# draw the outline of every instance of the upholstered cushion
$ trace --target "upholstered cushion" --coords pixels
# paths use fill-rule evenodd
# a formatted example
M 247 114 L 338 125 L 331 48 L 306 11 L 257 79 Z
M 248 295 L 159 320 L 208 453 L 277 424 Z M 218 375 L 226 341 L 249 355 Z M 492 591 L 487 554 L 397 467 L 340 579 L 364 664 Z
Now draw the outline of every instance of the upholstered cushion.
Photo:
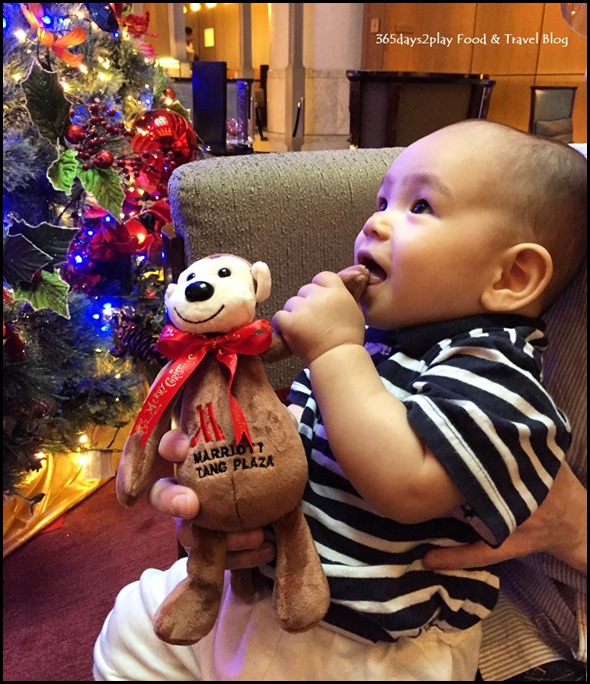
M 570 143 L 573 139 L 573 121 L 571 117 L 567 118 L 552 120 L 540 120 L 535 123 L 534 133 L 541 136 L 551 138 L 566 143 Z

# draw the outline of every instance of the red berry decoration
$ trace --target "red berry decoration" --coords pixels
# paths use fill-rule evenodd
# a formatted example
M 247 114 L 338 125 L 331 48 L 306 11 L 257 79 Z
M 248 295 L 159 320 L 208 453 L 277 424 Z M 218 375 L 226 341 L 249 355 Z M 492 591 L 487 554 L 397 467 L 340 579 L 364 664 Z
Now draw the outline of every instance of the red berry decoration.
M 110 151 L 106 150 L 101 150 L 92 158 L 93 164 L 97 167 L 101 169 L 107 169 L 111 167 L 114 161 L 113 155 Z
M 164 88 L 163 93 L 164 97 L 169 98 L 172 100 L 176 100 L 176 94 L 175 90 L 171 87 L 168 87 Z
M 108 150 L 103 148 L 111 141 L 115 142 L 117 138 L 126 137 L 132 135 L 120 118 L 116 108 L 96 100 L 86 105 L 86 116 L 80 111 L 76 113 L 78 120 L 67 125 L 64 131 L 64 137 L 75 149 L 78 159 L 83 163 L 83 170 L 89 170 L 93 163 L 96 168 L 103 169 L 110 169 L 114 162 L 113 154 Z M 125 172 L 120 173 L 126 177 Z
M 68 142 L 73 144 L 77 144 L 81 142 L 86 138 L 86 134 L 83 128 L 79 125 L 71 123 L 66 128 L 64 132 L 64 136 Z

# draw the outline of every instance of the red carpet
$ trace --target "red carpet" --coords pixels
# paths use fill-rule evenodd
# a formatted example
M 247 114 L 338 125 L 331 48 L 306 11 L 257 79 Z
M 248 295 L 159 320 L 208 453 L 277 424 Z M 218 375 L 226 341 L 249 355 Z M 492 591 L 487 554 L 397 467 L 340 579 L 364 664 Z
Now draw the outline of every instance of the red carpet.
M 148 567 L 166 568 L 177 558 L 174 521 L 155 511 L 143 500 L 132 509 L 124 509 L 115 498 L 115 482 L 111 480 L 63 516 L 63 524 L 58 528 L 36 536 L 4 559 L 3 577 L 3 681 L 92 681 L 92 647 L 119 588 L 138 578 L 142 570 Z

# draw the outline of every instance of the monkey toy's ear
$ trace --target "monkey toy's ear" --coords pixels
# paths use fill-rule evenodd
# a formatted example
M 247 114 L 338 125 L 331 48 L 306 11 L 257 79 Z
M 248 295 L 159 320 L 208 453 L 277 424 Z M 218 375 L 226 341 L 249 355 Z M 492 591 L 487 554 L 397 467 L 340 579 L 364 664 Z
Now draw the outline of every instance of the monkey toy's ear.
M 270 269 L 266 263 L 259 261 L 253 264 L 251 268 L 251 273 L 255 284 L 256 302 L 260 303 L 266 300 L 270 296 L 271 288 L 271 280 Z

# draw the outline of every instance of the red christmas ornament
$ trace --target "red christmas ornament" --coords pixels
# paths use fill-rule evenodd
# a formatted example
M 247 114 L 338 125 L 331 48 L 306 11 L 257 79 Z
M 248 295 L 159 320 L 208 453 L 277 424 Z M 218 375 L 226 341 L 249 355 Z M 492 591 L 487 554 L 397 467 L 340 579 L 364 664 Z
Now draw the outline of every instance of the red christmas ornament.
M 175 166 L 194 160 L 196 155 L 197 143 L 196 133 L 186 118 L 172 111 L 165 109 L 159 109 L 146 112 L 137 119 L 135 123 L 136 134 L 131 142 L 134 152 L 139 155 L 145 152 L 159 152 L 166 156 L 168 152 L 173 152 L 173 162 Z
M 106 150 L 101 150 L 94 156 L 92 160 L 94 165 L 101 169 L 106 169 L 111 167 L 114 161 L 114 156 L 110 151 Z
M 168 181 L 173 170 L 179 166 L 196 158 L 197 144 L 196 133 L 187 119 L 175 112 L 165 109 L 155 109 L 147 112 L 137 118 L 134 126 L 136 133 L 131 142 L 132 147 L 138 158 L 144 159 L 139 179 L 143 187 L 150 193 L 166 194 Z
M 81 142 L 85 139 L 86 135 L 84 130 L 81 126 L 72 123 L 65 128 L 64 135 L 67 141 L 73 144 L 77 144 Z

